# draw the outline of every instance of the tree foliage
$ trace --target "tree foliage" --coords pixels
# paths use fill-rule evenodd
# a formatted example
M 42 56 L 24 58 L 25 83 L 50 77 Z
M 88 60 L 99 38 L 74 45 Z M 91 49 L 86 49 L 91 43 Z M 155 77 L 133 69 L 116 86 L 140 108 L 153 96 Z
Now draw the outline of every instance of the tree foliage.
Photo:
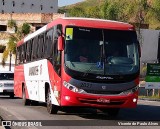
M 74 7 L 69 10 L 69 15 L 71 16 L 80 17 L 84 16 L 83 17 L 86 15 L 82 12 L 85 12 L 83 8 L 79 7 Z
M 16 52 L 16 43 L 21 40 L 25 36 L 30 33 L 31 29 L 29 24 L 27 23 L 23 23 L 23 25 L 19 27 L 17 25 L 15 21 L 15 25 L 17 26 L 15 26 L 17 29 L 15 33 L 16 34 L 10 34 L 10 36 L 7 43 L 7 47 L 5 49 L 3 53 L 2 64 L 4 66 L 7 59 L 9 55 L 10 54 L 14 54 L 15 56 Z
M 16 21 L 15 21 L 11 19 L 11 20 L 8 21 L 7 25 L 10 29 L 11 28 L 18 26 L 16 25 Z
M 28 23 L 24 23 L 22 26 L 22 33 L 25 35 L 29 34 L 31 29 L 30 25 Z
M 118 17 L 119 8 L 118 7 L 116 3 L 114 1 L 113 3 L 107 4 L 107 6 L 103 13 L 104 13 L 104 17 L 105 19 L 114 20 L 119 20 Z
M 100 8 L 97 6 L 93 6 L 95 7 L 89 7 L 85 10 L 86 12 L 86 17 L 93 18 L 93 17 L 100 18 Z
M 93 0 L 87 0 L 83 2 L 73 6 L 67 6 L 59 9 L 62 12 L 68 13 L 69 16 L 80 17 L 102 18 L 105 19 L 122 21 L 127 22 L 141 23 L 150 24 L 150 27 L 155 29 L 160 27 L 160 0 Z
M 0 43 L 0 53 L 3 53 L 6 47 L 5 45 L 1 45 Z

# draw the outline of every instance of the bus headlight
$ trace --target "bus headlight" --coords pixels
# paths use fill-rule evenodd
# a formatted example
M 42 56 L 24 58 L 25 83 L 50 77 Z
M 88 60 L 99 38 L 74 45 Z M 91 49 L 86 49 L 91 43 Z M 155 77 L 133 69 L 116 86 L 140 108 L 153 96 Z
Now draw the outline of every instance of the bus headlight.
M 132 89 L 121 92 L 119 95 L 127 95 L 132 94 L 137 91 L 138 91 L 139 86 L 137 86 L 133 88 Z
M 74 86 L 69 83 L 65 81 L 64 80 L 63 84 L 65 87 L 71 91 L 78 93 L 87 93 L 82 89 L 80 89 L 75 86 Z

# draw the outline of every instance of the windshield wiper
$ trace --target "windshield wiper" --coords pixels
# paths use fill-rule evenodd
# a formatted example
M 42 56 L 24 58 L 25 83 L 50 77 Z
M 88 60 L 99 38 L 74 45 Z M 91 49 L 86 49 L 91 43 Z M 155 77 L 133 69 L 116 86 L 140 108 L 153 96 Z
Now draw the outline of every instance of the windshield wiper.
M 95 67 L 101 70 L 102 68 L 103 70 L 104 64 L 103 62 L 98 62 L 94 65 L 92 65 L 89 69 L 84 72 L 82 76 L 84 77 L 88 75 L 91 70 Z
M 70 61 L 71 64 L 74 68 L 75 66 L 73 63 L 73 62 Z
M 75 67 L 74 63 L 70 61 L 69 61 L 73 68 L 74 67 Z M 67 66 L 68 66 L 66 63 L 64 64 Z
M 94 66 L 95 65 L 92 66 L 87 70 L 84 72 L 82 76 L 85 77 L 87 76 L 90 71 L 91 71 Z

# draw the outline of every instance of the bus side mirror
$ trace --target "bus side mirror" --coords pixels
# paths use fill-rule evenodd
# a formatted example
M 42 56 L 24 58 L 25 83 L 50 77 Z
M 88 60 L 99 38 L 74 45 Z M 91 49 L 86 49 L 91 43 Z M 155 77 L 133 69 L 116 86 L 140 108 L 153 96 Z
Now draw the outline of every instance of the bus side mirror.
M 61 36 L 59 36 L 58 39 L 58 50 L 61 51 L 64 49 L 64 44 L 63 46 L 64 42 L 64 38 Z

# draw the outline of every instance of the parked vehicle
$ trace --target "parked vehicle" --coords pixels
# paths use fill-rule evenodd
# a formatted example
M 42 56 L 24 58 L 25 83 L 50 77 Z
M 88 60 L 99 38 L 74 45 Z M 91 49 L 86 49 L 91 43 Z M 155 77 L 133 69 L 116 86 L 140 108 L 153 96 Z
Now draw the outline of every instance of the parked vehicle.
M 12 89 L 14 89 L 13 85 L 14 87 L 14 73 L 10 71 L 0 71 L 0 95 L 9 95 L 12 99 L 14 96 L 14 90 Z

